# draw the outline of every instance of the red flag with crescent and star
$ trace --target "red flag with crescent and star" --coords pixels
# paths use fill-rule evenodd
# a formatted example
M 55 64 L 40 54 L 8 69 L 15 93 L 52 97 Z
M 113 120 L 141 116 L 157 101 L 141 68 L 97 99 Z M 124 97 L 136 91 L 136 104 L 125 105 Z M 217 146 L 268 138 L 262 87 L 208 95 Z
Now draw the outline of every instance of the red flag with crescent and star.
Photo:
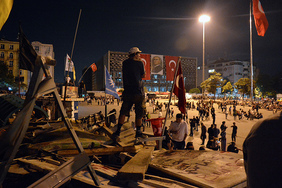
M 256 25 L 257 32 L 259 36 L 264 36 L 269 25 L 263 9 L 259 0 L 253 0 L 253 14 L 255 22 L 255 27 Z
M 174 84 L 174 88 L 173 92 L 178 98 L 178 105 L 179 109 L 183 115 L 186 111 L 186 102 L 185 93 L 184 80 L 181 65 L 180 61 L 179 60 L 179 65 L 178 69 L 176 73 L 176 78 Z
M 179 57 L 175 56 L 165 56 L 166 68 L 166 81 L 172 81 L 174 80 L 175 70 L 176 72 L 176 67 Z
M 146 75 L 144 76 L 146 77 L 141 80 L 151 80 L 151 76 L 150 72 L 151 68 L 150 66 L 151 62 L 150 61 L 151 59 L 150 54 L 140 54 L 142 62 L 143 62 Z
M 94 62 L 91 66 L 91 68 L 93 72 L 97 71 L 97 67 L 95 63 Z

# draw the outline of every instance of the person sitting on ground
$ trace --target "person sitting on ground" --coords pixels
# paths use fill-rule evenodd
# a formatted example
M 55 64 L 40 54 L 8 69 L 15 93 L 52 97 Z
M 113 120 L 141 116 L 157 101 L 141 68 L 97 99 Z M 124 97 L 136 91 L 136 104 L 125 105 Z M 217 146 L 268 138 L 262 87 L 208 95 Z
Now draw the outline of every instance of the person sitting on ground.
M 230 152 L 238 153 L 239 151 L 239 149 L 235 146 L 235 142 L 231 142 L 229 146 L 227 147 L 227 151 Z

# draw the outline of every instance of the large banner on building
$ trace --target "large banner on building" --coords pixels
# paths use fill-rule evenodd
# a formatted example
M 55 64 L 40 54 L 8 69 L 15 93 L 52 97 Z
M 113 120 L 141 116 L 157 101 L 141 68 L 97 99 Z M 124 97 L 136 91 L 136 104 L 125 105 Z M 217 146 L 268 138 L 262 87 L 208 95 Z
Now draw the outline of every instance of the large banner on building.
M 151 66 L 150 66 L 151 64 L 151 60 L 150 62 L 151 58 L 151 55 L 149 54 L 141 54 L 141 59 L 144 65 L 144 67 L 146 74 L 145 78 L 142 79 L 145 80 L 150 80 L 151 75 L 151 71 L 150 70 Z
M 175 56 L 165 56 L 166 68 L 166 81 L 173 81 L 174 79 L 175 72 L 176 70 L 177 64 L 179 57 Z
M 163 75 L 163 55 L 151 55 L 151 74 L 156 74 Z

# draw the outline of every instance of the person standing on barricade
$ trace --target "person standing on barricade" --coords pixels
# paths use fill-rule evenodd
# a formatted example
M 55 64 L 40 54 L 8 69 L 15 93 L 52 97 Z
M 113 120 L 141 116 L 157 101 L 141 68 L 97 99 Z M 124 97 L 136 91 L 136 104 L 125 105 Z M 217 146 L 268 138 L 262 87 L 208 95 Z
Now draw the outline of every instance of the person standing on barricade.
M 123 99 L 122 106 L 120 110 L 120 115 L 118 121 L 117 130 L 113 133 L 117 138 L 120 134 L 123 123 L 124 125 L 125 117 L 129 112 L 134 103 L 135 109 L 136 118 L 135 116 L 136 133 L 135 137 L 142 137 L 143 135 L 141 130 L 142 118 L 144 114 L 146 109 L 145 104 L 145 97 L 144 88 L 142 80 L 145 76 L 144 64 L 142 63 L 140 55 L 141 51 L 136 47 L 132 47 L 129 51 L 129 58 L 122 62 L 122 68 L 123 82 L 124 90 L 122 95 Z

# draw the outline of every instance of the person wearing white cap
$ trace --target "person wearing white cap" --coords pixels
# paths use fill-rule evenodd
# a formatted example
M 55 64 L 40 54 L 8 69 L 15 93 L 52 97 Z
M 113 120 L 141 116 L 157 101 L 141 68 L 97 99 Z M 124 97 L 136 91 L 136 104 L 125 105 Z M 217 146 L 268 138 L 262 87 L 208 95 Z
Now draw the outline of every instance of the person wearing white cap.
M 145 104 L 145 97 L 144 88 L 142 80 L 145 76 L 144 64 L 141 60 L 140 54 L 141 52 L 138 47 L 132 47 L 129 51 L 129 58 L 122 62 L 122 66 L 123 84 L 124 90 L 122 94 L 122 98 L 123 102 L 120 111 L 120 115 L 118 121 L 117 129 L 114 133 L 114 136 L 118 137 L 120 134 L 121 128 L 125 121 L 125 116 L 128 114 L 134 103 L 135 107 L 135 112 L 136 116 L 135 117 L 136 133 L 135 138 L 143 136 L 141 129 L 142 122 L 142 118 L 145 114 L 146 109 Z

